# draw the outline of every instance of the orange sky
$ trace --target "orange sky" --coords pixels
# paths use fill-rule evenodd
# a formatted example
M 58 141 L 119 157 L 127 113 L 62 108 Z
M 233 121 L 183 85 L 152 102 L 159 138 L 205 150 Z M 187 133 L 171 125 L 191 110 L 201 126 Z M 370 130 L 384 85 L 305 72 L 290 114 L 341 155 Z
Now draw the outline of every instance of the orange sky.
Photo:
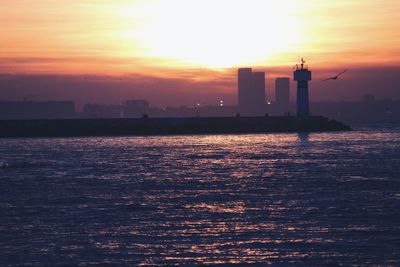
M 292 0 L 270 1 L 266 0 L 101 0 L 2 0 L 0 12 L 0 72 L 7 73 L 109 74 L 114 75 L 131 73 L 164 75 L 180 71 L 184 68 L 221 70 L 243 66 L 293 66 L 302 55 L 313 65 L 319 68 L 334 68 L 341 66 L 400 65 L 400 2 L 396 0 L 337 0 L 333 1 L 311 0 L 304 1 Z

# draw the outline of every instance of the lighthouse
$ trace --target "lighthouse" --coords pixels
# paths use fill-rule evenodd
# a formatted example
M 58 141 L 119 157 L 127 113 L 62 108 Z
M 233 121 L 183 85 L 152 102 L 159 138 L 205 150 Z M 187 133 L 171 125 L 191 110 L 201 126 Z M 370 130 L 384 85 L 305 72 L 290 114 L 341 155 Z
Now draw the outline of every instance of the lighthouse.
M 300 119 L 304 119 L 308 118 L 310 114 L 309 101 L 309 93 L 308 82 L 312 80 L 312 73 L 305 64 L 304 58 L 303 60 L 302 58 L 300 66 L 298 65 L 295 66 L 294 76 L 294 80 L 297 81 L 297 117 Z

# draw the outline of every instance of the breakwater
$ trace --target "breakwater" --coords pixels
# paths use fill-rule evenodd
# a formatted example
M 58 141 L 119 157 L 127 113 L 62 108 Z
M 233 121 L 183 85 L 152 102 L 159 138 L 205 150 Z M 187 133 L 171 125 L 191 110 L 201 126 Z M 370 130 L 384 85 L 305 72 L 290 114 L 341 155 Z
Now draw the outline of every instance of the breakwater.
M 136 135 L 167 135 L 190 134 L 234 134 L 257 133 L 286 132 L 313 132 L 336 131 L 347 131 L 352 129 L 350 127 L 340 122 L 319 116 L 314 116 L 304 120 L 299 120 L 295 117 L 240 117 L 206 118 L 145 118 L 123 119 L 85 119 L 63 120 L 4 120 L 0 121 L 0 137 L 57 137 L 80 136 L 113 136 Z

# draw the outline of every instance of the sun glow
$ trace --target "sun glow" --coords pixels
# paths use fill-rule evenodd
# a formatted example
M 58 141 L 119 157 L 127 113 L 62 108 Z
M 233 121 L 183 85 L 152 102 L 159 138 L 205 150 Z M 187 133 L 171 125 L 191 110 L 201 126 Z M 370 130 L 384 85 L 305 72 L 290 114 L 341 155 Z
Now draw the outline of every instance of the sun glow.
M 200 1 L 188 0 L 174 0 L 152 1 L 146 0 L 139 5 L 123 10 L 125 16 L 142 17 L 132 31 L 126 32 L 124 36 L 129 38 L 143 50 L 143 54 L 147 57 L 173 60 L 176 64 L 215 68 L 262 64 L 281 54 L 301 50 L 305 42 L 300 21 L 296 20 L 291 8 L 295 1 L 287 0 L 278 1 L 270 0 L 252 0 L 242 1 L 220 0 L 204 0 Z
M 304 57 L 315 66 L 332 67 L 351 64 L 355 66 L 368 65 L 397 66 L 400 61 L 400 29 L 398 21 L 400 14 L 400 2 L 396 0 L 387 0 L 384 5 L 380 0 L 338 0 L 332 1 L 310 0 L 305 1 L 293 0 L 94 0 L 27 0 L 21 1 L 3 0 L 0 12 L 1 33 L 0 38 L 0 72 L 55 73 L 103 73 L 119 75 L 132 72 L 168 76 L 174 71 L 181 73 L 182 69 L 209 69 L 219 71 L 223 68 L 234 68 L 244 66 L 287 67 Z

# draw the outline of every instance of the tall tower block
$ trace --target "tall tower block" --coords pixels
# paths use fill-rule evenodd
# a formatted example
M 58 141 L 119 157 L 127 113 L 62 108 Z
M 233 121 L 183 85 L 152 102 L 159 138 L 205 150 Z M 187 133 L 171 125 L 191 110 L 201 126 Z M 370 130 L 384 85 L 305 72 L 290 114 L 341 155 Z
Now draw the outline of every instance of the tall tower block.
M 251 68 L 240 68 L 238 71 L 238 104 L 239 110 L 241 115 L 246 116 L 261 116 L 265 114 L 265 96 L 266 98 L 265 89 L 265 72 L 253 72 Z
M 238 71 L 238 102 L 239 110 L 241 113 L 245 113 L 248 109 L 249 105 L 251 108 L 251 97 L 250 97 L 252 89 L 252 69 L 250 68 L 240 68 Z
M 308 68 L 305 64 L 305 62 L 302 58 L 301 62 L 301 66 L 296 65 L 295 67 L 294 76 L 294 80 L 297 81 L 297 117 L 301 119 L 305 119 L 305 118 L 309 117 L 310 112 L 309 103 L 309 93 L 308 82 L 312 80 L 312 72 L 308 70 Z

